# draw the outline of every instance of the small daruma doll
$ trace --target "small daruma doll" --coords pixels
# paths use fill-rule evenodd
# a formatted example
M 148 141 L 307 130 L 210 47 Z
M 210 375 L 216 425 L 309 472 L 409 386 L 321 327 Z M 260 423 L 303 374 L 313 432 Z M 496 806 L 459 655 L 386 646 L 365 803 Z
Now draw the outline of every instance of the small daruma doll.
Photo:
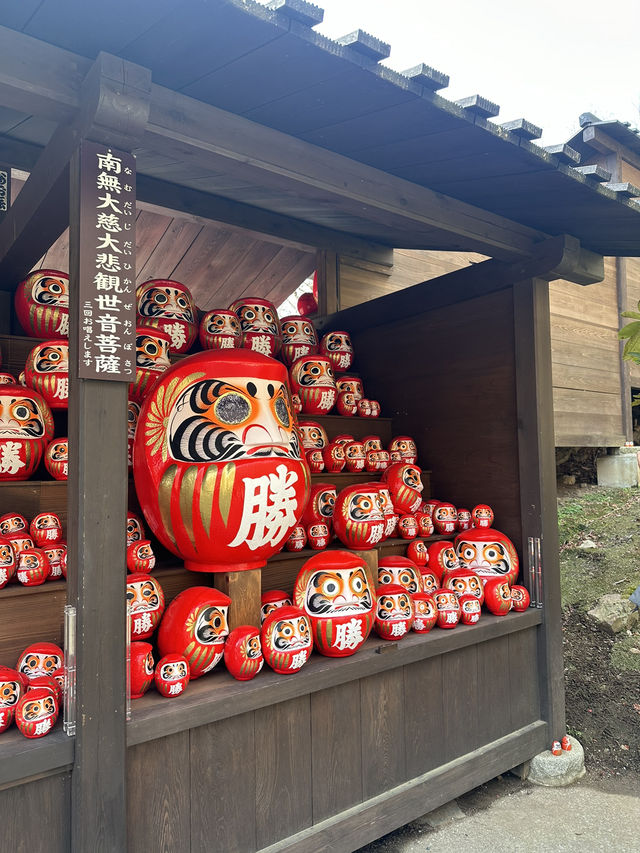
M 229 310 L 213 309 L 203 315 L 199 328 L 199 338 L 203 349 L 230 349 L 239 348 L 241 344 L 242 334 L 239 320 L 235 312 Z
M 189 665 L 186 659 L 182 655 L 174 654 L 169 654 L 160 659 L 155 669 L 154 676 L 154 680 L 156 688 L 163 697 L 170 698 L 175 698 L 183 693 L 189 681 Z
M 335 486 L 331 483 L 317 483 L 311 487 L 309 499 L 302 516 L 302 522 L 306 528 L 313 524 L 324 523 L 330 530 L 332 527 L 332 522 L 337 496 L 337 491 Z
M 408 464 L 417 464 L 417 449 L 415 441 L 410 436 L 398 436 L 393 438 L 389 445 L 388 450 L 391 452 L 399 452 L 401 456 L 401 460 Z
M 45 642 L 40 642 L 29 645 L 20 655 L 16 666 L 17 671 L 30 680 L 42 675 L 51 675 L 64 665 L 64 655 L 62 649 L 53 643 Z
M 484 583 L 490 577 L 504 577 L 511 585 L 517 578 L 519 567 L 518 555 L 512 542 L 506 535 L 493 528 L 477 529 L 478 528 L 459 533 L 455 540 L 456 550 L 460 563 L 480 576 Z
M 411 594 L 422 591 L 422 584 L 420 575 L 416 566 L 408 558 L 400 556 L 390 556 L 379 559 L 378 568 L 378 581 L 379 585 L 395 584 L 403 587 Z
M 17 671 L 5 666 L 0 666 L 0 733 L 6 730 L 12 722 L 17 704 L 24 692 L 24 686 L 22 678 Z
M 248 297 L 235 300 L 229 307 L 239 318 L 242 334 L 242 347 L 264 355 L 274 357 L 279 353 L 281 345 L 281 332 L 280 323 L 275 306 L 267 300 L 254 297 Z
M 132 543 L 127 547 L 126 560 L 128 571 L 132 573 L 151 573 L 155 566 L 156 560 L 150 540 L 144 539 Z
M 364 394 L 362 382 L 359 377 L 348 375 L 341 375 L 336 380 L 336 384 L 337 392 L 340 393 L 344 391 L 347 391 L 352 393 L 356 401 L 363 398 Z
M 321 449 L 329 444 L 329 440 L 323 427 L 315 421 L 301 420 L 298 425 L 303 446 L 305 450 L 316 449 Z
M 17 558 L 17 567 L 16 576 L 19 582 L 25 586 L 35 586 L 43 584 L 49 575 L 49 564 L 43 551 L 37 548 L 29 548 L 21 551 Z
M 325 468 L 323 453 L 324 447 L 322 450 L 318 448 L 314 448 L 306 451 L 305 454 L 306 460 L 311 473 L 321 473 Z
M 394 507 L 397 513 L 408 514 L 418 510 L 422 501 L 421 494 L 424 487 L 422 482 L 420 469 L 413 464 L 401 463 L 393 463 L 384 472 L 382 478 L 389 490 Z
M 302 515 L 309 493 L 309 469 L 302 457 L 296 426 L 291 410 L 284 365 L 271 358 L 244 350 L 210 350 L 187 357 L 164 373 L 143 403 L 134 444 L 134 476 L 138 498 L 153 534 L 192 571 L 210 572 L 254 569 L 264 565 L 269 557 L 279 551 Z
M 287 606 L 292 606 L 293 602 L 292 596 L 287 591 L 275 589 L 264 592 L 261 596 L 261 625 L 268 615 L 279 608 Z
M 333 524 L 335 532 L 342 543 L 352 549 L 368 550 L 384 539 L 385 521 L 377 483 L 365 483 L 349 486 L 339 492 L 333 514 Z
M 437 620 L 437 610 L 433 596 L 429 593 L 425 592 L 418 592 L 411 595 L 414 617 L 413 619 L 412 630 L 417 633 L 427 633 L 433 628 Z
M 296 672 L 307 662 L 313 647 L 310 622 L 308 616 L 300 608 L 293 606 L 288 606 L 279 609 L 267 616 L 261 628 L 261 642 L 264 659 L 269 666 L 276 672 L 282 674 L 291 674 Z
M 427 565 L 428 561 L 428 553 L 426 543 L 421 539 L 416 539 L 409 542 L 406 553 L 407 558 L 409 559 L 419 568 Z
M 335 404 L 337 394 L 332 365 L 330 361 L 326 356 L 318 355 L 311 355 L 296 360 L 290 369 L 291 390 L 301 398 L 303 414 L 318 415 L 328 414 Z
M 280 322 L 282 341 L 281 358 L 289 368 L 297 358 L 318 353 L 318 339 L 313 323 L 307 318 L 294 315 L 282 318 Z
M 229 635 L 225 643 L 224 654 L 224 662 L 230 674 L 239 681 L 246 681 L 251 679 L 261 671 L 264 661 L 261 647 L 260 630 L 254 626 L 246 625 L 235 628 Z
M 128 511 L 127 515 L 126 530 L 126 544 L 128 548 L 133 542 L 137 542 L 143 540 L 145 537 L 145 533 L 143 524 L 139 517 L 132 511 Z
M 432 536 L 434 532 L 434 526 L 432 518 L 428 513 L 418 511 L 414 514 L 418 524 L 418 535 L 424 537 Z
M 315 648 L 322 654 L 331 657 L 342 657 L 354 654 L 366 640 L 372 628 L 375 614 L 375 594 L 367 577 L 367 565 L 363 559 L 346 551 L 337 550 L 330 553 L 313 555 L 301 568 L 294 587 L 294 603 L 306 613 L 310 620 Z
M 19 386 L 1 385 L 0 390 L 0 480 L 26 480 L 33 474 L 40 462 L 46 446 L 52 440 L 54 429 L 53 417 L 48 405 L 40 394 L 32 390 Z
M 42 395 L 44 399 L 52 410 L 62 410 L 68 408 L 68 386 L 69 352 L 67 341 L 49 340 L 35 346 L 28 355 L 25 367 L 25 380 L 27 386 Z
M 503 577 L 494 577 L 488 579 L 485 584 L 484 593 L 484 601 L 485 605 L 490 612 L 495 615 L 506 615 L 511 609 L 512 605 L 511 590 L 507 579 Z
M 466 593 L 458 597 L 460 608 L 460 620 L 462 624 L 470 625 L 475 624 L 479 621 L 481 613 L 481 602 L 475 595 Z
M 134 382 L 129 385 L 129 398 L 140 404 L 163 373 L 170 367 L 169 354 L 171 339 L 169 335 L 159 329 L 146 325 L 136 326 L 136 373 Z
M 324 355 L 328 356 L 331 361 L 334 371 L 342 373 L 349 370 L 353 362 L 353 347 L 348 333 L 343 331 L 328 332 L 322 337 L 320 345 L 320 352 Z
M 304 549 L 307 543 L 307 535 L 304 526 L 300 524 L 294 527 L 289 537 L 285 542 L 285 546 L 288 551 L 293 552 L 299 551 Z
M 406 539 L 414 539 L 418 534 L 418 523 L 414 515 L 408 514 L 400 516 L 398 523 L 398 533 L 401 538 Z
M 153 680 L 154 674 L 154 667 L 153 648 L 150 643 L 137 640 L 131 642 L 129 653 L 130 660 L 129 671 L 130 687 L 131 699 L 137 699 L 142 697 L 148 690 Z
M 457 598 L 454 592 L 450 590 L 438 589 L 433 594 L 438 613 L 437 618 L 438 627 L 446 629 L 455 628 L 460 620 L 460 606 Z
M 67 550 L 66 542 L 58 542 L 56 545 L 43 547 L 42 550 L 49 567 L 47 577 L 48 581 L 58 580 L 66 576 Z
M 309 547 L 314 550 L 321 550 L 325 548 L 330 544 L 331 538 L 328 525 L 324 523 L 313 523 L 308 526 L 306 533 Z
M 322 455 L 326 471 L 330 473 L 338 473 L 342 471 L 345 466 L 345 453 L 343 444 L 333 441 L 322 449 Z
M 133 446 L 137 424 L 140 412 L 140 403 L 133 400 L 128 400 L 127 409 L 127 429 L 128 451 L 128 467 L 132 469 L 133 461 Z
M 374 625 L 374 630 L 382 639 L 391 640 L 398 640 L 403 638 L 411 628 L 413 620 L 413 607 L 410 594 L 404 587 L 396 584 L 385 584 L 379 586 L 377 592 L 378 597 Z
M 352 417 L 358 414 L 358 402 L 352 392 L 348 391 L 342 391 L 337 394 L 336 406 L 338 414 L 344 416 Z
M 156 279 L 143 282 L 136 290 L 137 312 L 141 325 L 155 327 L 170 336 L 170 351 L 176 353 L 185 353 L 189 351 L 198 334 L 198 324 L 197 313 L 193 298 L 188 288 L 179 282 L 170 280 Z
M 442 576 L 441 581 L 443 588 L 452 590 L 459 599 L 464 595 L 472 595 L 476 597 L 481 605 L 484 599 L 484 589 L 483 584 L 478 575 L 467 569 L 461 567 L 445 571 Z
M 453 504 L 446 502 L 441 502 L 435 506 L 432 516 L 433 525 L 437 534 L 451 534 L 455 532 L 456 528 L 457 512 L 456 508 Z
M 159 623 L 164 611 L 165 603 L 163 590 L 157 580 L 147 573 L 131 573 L 127 578 L 126 587 L 126 597 L 129 615 L 130 632 L 132 640 L 143 640 L 151 637 Z
M 44 462 L 48 473 L 56 480 L 66 480 L 68 477 L 68 438 L 54 438 L 46 447 Z
M 195 586 L 183 590 L 168 606 L 161 622 L 157 636 L 157 645 L 162 656 L 173 653 L 184 655 L 190 667 L 190 678 L 193 680 L 212 670 L 222 658 L 225 640 L 228 635 L 228 608 L 231 601 L 229 597 L 214 588 Z
M 24 531 L 25 535 L 27 535 L 29 526 L 25 517 L 17 513 L 6 513 L 0 517 L 0 536 L 6 536 L 16 534 Z
M 474 528 L 489 528 L 492 526 L 494 519 L 494 513 L 490 506 L 483 504 L 479 504 L 474 507 L 471 512 L 471 517 Z
M 15 576 L 17 566 L 17 561 L 16 556 L 10 542 L 3 537 L 0 537 L 0 590 Z
M 30 530 L 31 536 L 37 547 L 42 548 L 48 545 L 53 545 L 63 540 L 63 531 L 60 519 L 55 513 L 42 512 L 36 515 L 32 520 L 30 524 Z
M 457 512 L 456 527 L 456 531 L 463 532 L 472 528 L 473 524 L 471 516 L 471 511 L 465 508 L 458 508 Z
M 32 739 L 42 737 L 48 734 L 54 726 L 57 720 L 59 712 L 59 706 L 57 697 L 54 691 L 47 687 L 38 687 L 25 693 L 17 703 L 15 711 L 15 723 L 20 732 L 26 737 Z
M 345 445 L 345 465 L 348 472 L 360 472 L 364 470 L 365 464 L 365 456 L 364 445 L 360 442 L 354 441 Z
M 41 339 L 67 339 L 68 334 L 69 278 L 64 272 L 48 269 L 42 269 L 32 273 L 18 285 L 15 296 L 15 307 L 19 322 L 26 335 Z

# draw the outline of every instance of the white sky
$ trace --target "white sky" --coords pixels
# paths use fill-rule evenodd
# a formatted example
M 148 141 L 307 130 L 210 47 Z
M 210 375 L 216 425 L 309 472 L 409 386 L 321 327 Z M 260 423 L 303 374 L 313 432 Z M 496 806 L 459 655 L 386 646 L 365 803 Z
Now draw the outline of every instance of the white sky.
M 581 0 L 443 0 L 315 0 L 325 11 L 324 22 L 314 29 L 334 39 L 359 28 L 391 45 L 391 55 L 384 63 L 400 72 L 423 62 L 450 76 L 450 86 L 438 93 L 451 100 L 478 94 L 501 106 L 497 123 L 523 117 L 543 128 L 542 145 L 565 142 L 579 129 L 578 116 L 588 110 L 602 119 L 616 119 L 640 126 L 640 52 L 637 45 L 640 32 L 640 0 Z

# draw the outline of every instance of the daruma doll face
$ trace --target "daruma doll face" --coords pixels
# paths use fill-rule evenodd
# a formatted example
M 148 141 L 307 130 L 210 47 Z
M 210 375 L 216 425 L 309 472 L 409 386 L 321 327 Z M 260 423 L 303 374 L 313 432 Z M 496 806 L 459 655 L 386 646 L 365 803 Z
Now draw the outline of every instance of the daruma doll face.
M 48 405 L 38 392 L 20 386 L 0 385 L 0 480 L 24 480 L 29 478 L 39 464 L 46 446 L 52 438 L 54 429 L 53 419 Z
M 197 313 L 191 292 L 184 285 L 176 281 L 156 279 L 148 281 L 140 285 L 136 290 L 137 312 L 143 324 L 156 327 L 169 335 L 171 352 L 182 353 L 188 352 L 197 336 L 198 328 Z
M 234 312 L 227 310 L 211 310 L 204 315 L 200 324 L 200 341 L 204 349 L 231 349 L 240 347 L 242 334 L 239 319 Z
M 302 456 L 291 408 L 284 366 L 270 358 L 243 350 L 215 350 L 192 355 L 165 372 L 143 403 L 134 444 L 134 477 L 141 506 L 154 535 L 193 571 L 215 571 L 252 569 L 264 565 L 267 558 L 280 549 L 300 519 L 309 494 L 309 470 Z
M 484 581 L 492 577 L 504 577 L 510 584 L 514 583 L 518 575 L 519 565 L 518 555 L 513 544 L 507 536 L 493 528 L 477 528 L 460 533 L 455 540 L 456 551 L 461 564 L 475 573 Z
M 26 335 L 42 339 L 68 339 L 69 280 L 66 274 L 56 270 L 44 269 L 32 273 L 20 283 L 16 291 L 15 302 L 16 312 L 20 323 Z

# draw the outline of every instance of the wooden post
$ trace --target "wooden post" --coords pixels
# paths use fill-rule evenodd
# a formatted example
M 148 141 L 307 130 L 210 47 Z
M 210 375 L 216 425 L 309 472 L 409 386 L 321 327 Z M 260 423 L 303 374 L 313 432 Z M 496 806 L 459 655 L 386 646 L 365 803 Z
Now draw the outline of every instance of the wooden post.
M 517 390 L 518 435 L 523 554 L 529 537 L 540 538 L 543 573 L 543 623 L 538 632 L 538 660 L 541 707 L 543 717 L 549 724 L 549 741 L 562 737 L 565 733 L 564 677 L 561 620 L 561 602 L 558 534 L 550 331 L 550 321 L 548 283 L 538 277 L 516 283 L 513 288 Z M 523 564 L 523 576 L 528 569 Z
M 243 625 L 253 625 L 260 628 L 260 620 L 261 574 L 261 568 L 236 572 L 227 572 L 216 574 L 214 578 L 216 588 L 231 598 L 231 604 L 229 610 L 229 631 Z
M 339 256 L 335 251 L 319 250 L 317 254 L 318 302 L 318 315 L 322 317 L 330 315 L 340 310 L 339 287 Z

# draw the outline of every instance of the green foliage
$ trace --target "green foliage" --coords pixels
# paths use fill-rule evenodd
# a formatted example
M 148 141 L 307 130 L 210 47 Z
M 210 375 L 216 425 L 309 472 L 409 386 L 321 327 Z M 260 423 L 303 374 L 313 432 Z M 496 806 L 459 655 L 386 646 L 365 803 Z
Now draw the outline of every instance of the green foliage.
M 622 317 L 630 318 L 635 321 L 627 324 L 619 331 L 618 336 L 620 340 L 625 340 L 623 355 L 623 359 L 633 361 L 640 364 L 640 312 L 640 303 L 638 303 L 638 312 L 626 311 L 621 314 Z
M 640 633 L 636 632 L 630 636 L 627 636 L 615 642 L 611 651 L 611 664 L 614 669 L 625 672 L 640 672 L 640 654 L 638 651 L 640 648 Z

